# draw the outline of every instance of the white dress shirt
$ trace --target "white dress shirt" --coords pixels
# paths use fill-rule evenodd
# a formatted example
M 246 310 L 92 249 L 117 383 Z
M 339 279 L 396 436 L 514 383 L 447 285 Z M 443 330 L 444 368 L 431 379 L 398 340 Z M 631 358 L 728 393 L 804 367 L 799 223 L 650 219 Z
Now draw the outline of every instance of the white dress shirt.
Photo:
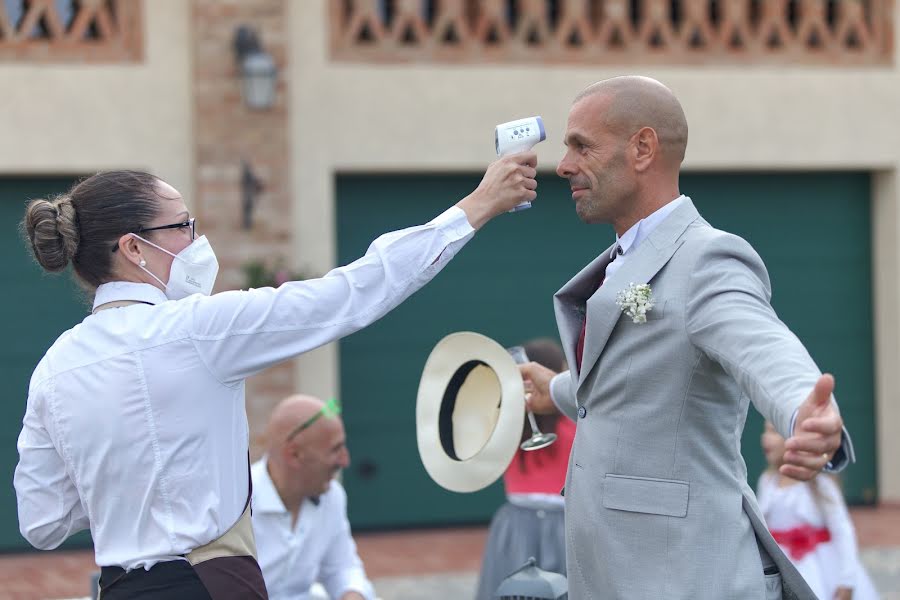
M 33 372 L 18 448 L 20 456 L 14 477 L 21 533 L 34 547 L 53 549 L 74 533 L 90 526 L 98 565 L 130 569 L 176 558 L 219 537 L 237 521 L 245 506 L 248 490 L 248 429 L 244 398 L 244 379 L 272 365 L 348 335 L 379 319 L 435 276 L 474 234 L 463 210 L 453 207 L 427 224 L 386 234 L 374 241 L 364 257 L 321 278 L 248 291 L 230 291 L 209 296 L 195 295 L 179 301 L 168 301 L 161 290 L 149 284 L 118 282 L 101 285 L 96 292 L 94 308 L 113 301 L 135 301 L 139 303 L 98 311 L 59 337 Z
M 349 591 L 356 591 L 369 600 L 375 599 L 373 587 L 367 578 L 352 537 L 346 510 L 346 494 L 339 482 L 332 481 L 329 490 L 318 498 L 318 504 L 306 498 L 301 505 L 296 524 L 292 527 L 292 516 L 285 507 L 267 471 L 267 461 L 263 459 L 252 466 L 253 490 L 252 519 L 258 554 L 258 559 L 266 584 L 270 600 L 307 600 L 312 584 L 320 582 L 332 599 L 336 600 Z
M 656 227 L 660 224 L 679 206 L 685 202 L 686 196 L 680 195 L 679 197 L 671 201 L 635 224 L 624 233 L 621 237 L 617 236 L 616 244 L 609 253 L 612 260 L 606 268 L 605 279 L 609 278 L 628 261 L 629 255 L 633 253 L 644 239 L 648 237 Z M 621 247 L 621 252 L 617 249 Z

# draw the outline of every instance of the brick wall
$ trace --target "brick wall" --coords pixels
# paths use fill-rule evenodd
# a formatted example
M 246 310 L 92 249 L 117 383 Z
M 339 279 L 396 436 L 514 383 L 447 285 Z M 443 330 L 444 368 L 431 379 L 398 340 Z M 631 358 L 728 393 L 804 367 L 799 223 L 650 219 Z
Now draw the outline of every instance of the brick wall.
M 248 287 L 242 267 L 249 262 L 260 261 L 272 267 L 280 260 L 291 268 L 291 202 L 289 169 L 288 106 L 286 56 L 286 0 L 193 0 L 192 8 L 194 91 L 195 188 L 196 196 L 192 203 L 198 219 L 198 229 L 211 239 L 220 262 L 217 291 Z M 279 70 L 276 102 L 269 110 L 250 110 L 242 103 L 240 78 L 233 48 L 234 32 L 242 24 L 256 29 L 264 50 L 272 55 Z M 251 452 L 254 459 L 262 452 L 264 426 L 272 407 L 295 389 L 292 363 L 284 363 L 251 378 L 247 384 L 247 408 L 251 431 Z M 251 229 L 244 229 L 241 186 L 242 164 L 245 160 L 264 187 L 257 197 Z

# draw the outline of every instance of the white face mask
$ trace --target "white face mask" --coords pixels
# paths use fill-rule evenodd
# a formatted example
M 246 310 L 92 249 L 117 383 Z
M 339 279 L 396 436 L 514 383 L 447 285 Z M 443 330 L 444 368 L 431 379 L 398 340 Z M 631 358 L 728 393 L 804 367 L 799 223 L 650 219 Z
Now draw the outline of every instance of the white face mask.
M 219 268 L 218 262 L 215 254 L 205 235 L 198 238 L 176 255 L 137 235 L 132 234 L 136 238 L 174 257 L 170 270 L 169 281 L 165 283 L 155 275 L 143 266 L 138 266 L 165 287 L 165 295 L 171 300 L 179 300 L 196 293 L 209 295 L 213 288 Z

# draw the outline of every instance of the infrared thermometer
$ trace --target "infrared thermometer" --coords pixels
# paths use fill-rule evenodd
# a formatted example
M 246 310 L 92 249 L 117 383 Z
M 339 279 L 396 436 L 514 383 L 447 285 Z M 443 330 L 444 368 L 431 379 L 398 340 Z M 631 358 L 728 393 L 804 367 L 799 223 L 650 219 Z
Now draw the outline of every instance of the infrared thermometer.
M 541 116 L 528 117 L 497 125 L 495 129 L 495 141 L 496 151 L 499 157 L 530 150 L 534 145 L 546 139 L 544 125 Z M 530 208 L 532 203 L 526 201 L 513 208 L 508 212 L 516 212 Z

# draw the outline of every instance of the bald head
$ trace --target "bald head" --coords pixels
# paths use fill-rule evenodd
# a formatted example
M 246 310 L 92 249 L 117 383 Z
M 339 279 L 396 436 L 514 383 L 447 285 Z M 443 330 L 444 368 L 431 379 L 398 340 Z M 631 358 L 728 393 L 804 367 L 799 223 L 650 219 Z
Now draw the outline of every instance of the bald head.
M 271 414 L 267 429 L 267 435 L 270 450 L 284 444 L 293 430 L 301 424 L 306 422 L 324 407 L 323 401 L 313 396 L 297 394 L 286 398 L 277 405 Z
M 666 162 L 676 166 L 681 164 L 685 156 L 688 134 L 687 122 L 681 105 L 670 89 L 655 79 L 641 76 L 620 76 L 594 83 L 577 95 L 573 105 L 589 97 L 601 95 L 609 99 L 603 117 L 607 128 L 624 136 L 629 137 L 644 127 L 652 128 L 656 133 L 660 146 L 660 150 Z
M 278 404 L 271 414 L 267 429 L 268 447 L 268 472 L 288 510 L 295 510 L 302 498 L 321 495 L 329 489 L 330 482 L 339 470 L 349 465 L 349 453 L 345 444 L 345 435 L 342 420 L 329 409 L 305 428 L 298 429 L 318 415 L 325 405 L 322 400 L 312 396 L 299 394 L 287 397 Z

